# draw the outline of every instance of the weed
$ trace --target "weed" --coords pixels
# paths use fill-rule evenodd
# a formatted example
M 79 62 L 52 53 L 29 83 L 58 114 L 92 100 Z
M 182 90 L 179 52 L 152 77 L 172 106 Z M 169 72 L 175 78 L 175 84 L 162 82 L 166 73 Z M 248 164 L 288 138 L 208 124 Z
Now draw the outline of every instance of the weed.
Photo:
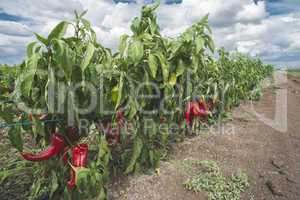
M 241 171 L 231 175 L 231 177 L 225 177 L 215 161 L 209 160 L 205 160 L 201 161 L 197 160 L 185 160 L 181 163 L 185 171 L 193 171 L 193 174 L 190 173 L 190 178 L 184 182 L 184 187 L 189 190 L 196 192 L 204 192 L 208 193 L 208 200 L 239 200 L 241 192 L 245 191 L 245 189 L 249 186 L 248 179 L 247 175 Z M 196 173 L 191 169 L 195 169 L 194 168 L 198 169 Z

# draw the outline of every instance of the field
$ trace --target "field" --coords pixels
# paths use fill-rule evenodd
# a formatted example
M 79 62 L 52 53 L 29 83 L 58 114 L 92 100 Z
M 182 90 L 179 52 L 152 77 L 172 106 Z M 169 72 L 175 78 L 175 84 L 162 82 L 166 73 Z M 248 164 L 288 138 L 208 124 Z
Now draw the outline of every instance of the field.
M 287 89 L 288 95 L 288 129 L 286 133 L 281 133 L 264 124 L 252 114 L 247 112 L 251 102 L 245 102 L 233 111 L 233 114 L 230 120 L 224 123 L 225 128 L 235 126 L 235 133 L 219 135 L 218 129 L 207 130 L 199 136 L 195 136 L 187 139 L 183 142 L 172 146 L 170 150 L 170 156 L 162 162 L 159 167 L 159 175 L 153 169 L 144 174 L 138 174 L 127 177 L 116 178 L 110 182 L 111 191 L 109 193 L 109 199 L 134 199 L 138 200 L 147 199 L 207 199 L 207 193 L 194 193 L 183 188 L 182 183 L 187 179 L 188 175 L 178 164 L 181 161 L 189 159 L 196 160 L 213 160 L 217 162 L 221 168 L 226 174 L 230 174 L 239 169 L 243 170 L 249 177 L 249 187 L 243 194 L 241 199 L 299 199 L 300 196 L 299 191 L 300 174 L 296 164 L 300 162 L 299 153 L 300 153 L 299 138 L 297 132 L 300 126 L 299 121 L 299 117 L 300 79 L 292 76 L 288 76 L 288 82 L 284 84 L 270 87 L 264 89 L 262 99 L 258 102 L 254 102 L 254 109 L 269 117 L 274 117 L 275 95 L 277 91 Z M 28 194 L 28 190 L 31 184 L 32 179 L 26 174 L 23 178 L 19 176 L 15 178 L 11 177 L 1 184 L 0 199 L 24 199 L 24 195 Z M 12 153 L 6 137 L 1 136 L 1 165 L 8 161 L 7 159 Z
M 131 26 L 132 34 L 121 36 L 117 53 L 104 47 L 97 41 L 96 34 L 91 25 L 84 17 L 87 12 L 79 13 L 75 12 L 75 20 L 71 22 L 63 21 L 57 24 L 46 38 L 36 33 L 36 40 L 27 45 L 27 57 L 19 66 L 0 65 L 0 128 L 1 133 L 0 142 L 1 163 L 0 176 L 0 199 L 101 199 L 208 199 L 212 200 L 239 199 L 299 199 L 298 186 L 300 175 L 297 168 L 299 150 L 297 131 L 299 127 L 298 118 L 300 81 L 297 70 L 285 72 L 280 70 L 274 71 L 272 65 L 264 64 L 259 58 L 255 58 L 236 52 L 228 52 L 223 48 L 216 49 L 207 15 L 188 28 L 176 38 L 169 38 L 162 35 L 156 17 L 156 10 L 159 4 L 143 6 L 140 17 L 133 18 Z M 67 30 L 74 34 L 66 37 Z
M 299 76 L 300 76 L 300 69 L 298 68 L 294 69 L 291 69 L 287 70 L 290 75 Z

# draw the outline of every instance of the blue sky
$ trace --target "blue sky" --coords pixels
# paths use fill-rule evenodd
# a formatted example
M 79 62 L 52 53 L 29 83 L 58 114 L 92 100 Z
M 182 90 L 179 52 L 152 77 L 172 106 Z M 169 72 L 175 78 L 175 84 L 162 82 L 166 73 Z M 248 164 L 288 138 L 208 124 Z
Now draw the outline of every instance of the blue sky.
M 274 0 L 258 1 L 256 5 L 253 0 L 161 0 L 162 3 L 158 10 L 158 20 L 163 34 L 170 37 L 175 37 L 206 14 L 210 13 L 210 20 L 213 30 L 213 36 L 218 47 L 224 46 L 229 51 L 239 51 L 254 56 L 259 56 L 266 62 L 274 64 L 281 67 L 293 67 L 300 66 L 300 4 L 299 0 Z M 61 20 L 73 20 L 73 10 L 83 11 L 87 9 L 88 11 L 86 18 L 91 21 L 100 43 L 109 48 L 116 49 L 119 39 L 122 34 L 130 34 L 130 22 L 134 17 L 139 15 L 141 6 L 145 3 L 150 3 L 154 0 L 38 0 L 0 0 L 0 63 L 16 64 L 21 62 L 24 58 L 27 44 L 34 39 L 33 33 L 36 32 L 46 36 L 53 27 Z

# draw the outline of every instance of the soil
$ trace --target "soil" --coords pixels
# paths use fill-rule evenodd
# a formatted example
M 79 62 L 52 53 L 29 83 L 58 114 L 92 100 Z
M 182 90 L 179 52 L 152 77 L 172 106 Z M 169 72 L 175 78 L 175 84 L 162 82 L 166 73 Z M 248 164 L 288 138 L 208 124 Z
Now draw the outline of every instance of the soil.
M 151 171 L 147 174 L 134 175 L 115 181 L 109 189 L 109 199 L 116 200 L 206 200 L 208 196 L 204 193 L 196 193 L 186 190 L 183 186 L 183 182 L 187 179 L 187 174 L 178 166 L 178 162 L 185 159 L 212 160 L 216 161 L 222 170 L 226 175 L 230 175 L 240 169 L 248 175 L 250 186 L 242 195 L 241 199 L 249 200 L 296 200 L 300 199 L 300 82 L 300 77 L 292 76 L 289 75 L 286 83 L 281 84 L 264 89 L 262 98 L 257 102 L 253 102 L 254 109 L 264 116 L 273 119 L 276 112 L 276 93 L 284 92 L 287 88 L 287 131 L 282 132 L 269 126 L 262 121 L 251 112 L 251 102 L 247 102 L 242 104 L 234 110 L 231 119 L 225 123 L 213 127 L 209 130 L 202 131 L 199 135 L 192 138 L 187 138 L 184 142 L 173 145 L 168 161 L 161 162 L 160 166 L 155 172 Z M 0 199 L 23 199 L 22 195 L 28 187 L 26 184 L 20 185 L 10 181 L 0 185 Z

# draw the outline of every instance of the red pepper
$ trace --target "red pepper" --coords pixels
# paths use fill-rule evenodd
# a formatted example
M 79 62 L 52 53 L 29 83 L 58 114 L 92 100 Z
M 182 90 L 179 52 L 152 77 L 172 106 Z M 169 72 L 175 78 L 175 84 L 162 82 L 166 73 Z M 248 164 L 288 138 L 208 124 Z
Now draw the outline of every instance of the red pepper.
M 75 168 L 80 167 L 85 167 L 87 163 L 88 151 L 88 145 L 86 144 L 80 144 L 76 146 L 72 149 L 72 163 L 71 163 Z M 71 179 L 72 180 L 68 181 L 67 186 L 69 189 L 73 189 L 76 185 L 76 174 L 74 170 L 72 168 L 71 175 Z
M 69 149 L 70 148 L 66 147 L 64 149 L 63 157 L 63 161 L 64 165 L 67 165 L 68 163 L 69 158 L 68 153 Z
M 208 115 L 209 113 L 209 111 L 205 103 L 206 102 L 200 101 L 202 102 L 191 101 L 189 102 L 188 103 L 186 108 L 185 117 L 187 125 L 191 125 L 192 119 L 192 117 L 204 117 Z
M 115 145 L 120 143 L 120 129 L 126 125 L 126 120 L 124 116 L 124 110 L 123 108 L 119 108 L 116 113 L 116 115 L 117 127 L 112 127 L 112 125 L 111 123 L 107 123 L 106 128 L 107 132 L 106 137 L 109 144 L 111 146 Z
M 203 102 L 197 103 L 199 102 L 193 102 L 192 112 L 193 116 L 202 117 L 206 116 L 207 114 L 207 110 L 206 106 Z
M 53 134 L 52 137 L 50 146 L 45 150 L 37 154 L 27 153 L 21 153 L 21 154 L 25 160 L 34 161 L 42 161 L 47 160 L 51 158 L 56 156 L 63 151 L 65 146 L 66 146 L 63 136 L 62 136 L 58 134 Z

